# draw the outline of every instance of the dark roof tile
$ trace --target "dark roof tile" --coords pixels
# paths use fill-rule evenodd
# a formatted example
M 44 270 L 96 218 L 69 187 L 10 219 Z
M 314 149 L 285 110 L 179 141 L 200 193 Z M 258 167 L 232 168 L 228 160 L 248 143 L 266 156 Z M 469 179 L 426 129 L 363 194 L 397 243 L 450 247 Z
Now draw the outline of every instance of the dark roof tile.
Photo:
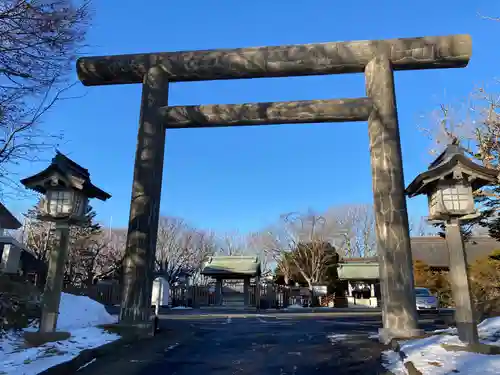
M 449 267 L 449 260 L 448 251 L 445 239 L 439 236 L 430 236 L 428 237 L 411 237 L 411 243 L 413 260 L 419 260 L 433 267 Z M 493 251 L 500 248 L 500 243 L 491 237 L 486 236 L 478 237 L 471 237 L 465 244 L 467 260 L 470 265 L 480 258 L 488 256 Z M 340 262 L 357 263 L 355 262 L 370 263 L 376 261 L 376 258 L 343 258 Z
M 22 225 L 12 213 L 1 203 L 0 204 L 0 228 L 5 229 L 13 229 L 11 230 L 19 229 Z
M 449 262 L 448 251 L 445 239 L 438 236 L 434 236 L 430 237 L 412 237 L 411 242 L 413 259 L 422 261 L 431 266 L 440 267 L 449 267 Z M 465 243 L 466 254 L 468 263 L 471 264 L 480 258 L 489 255 L 494 250 L 500 248 L 500 243 L 491 237 L 483 236 L 485 237 L 472 237 L 469 241 Z

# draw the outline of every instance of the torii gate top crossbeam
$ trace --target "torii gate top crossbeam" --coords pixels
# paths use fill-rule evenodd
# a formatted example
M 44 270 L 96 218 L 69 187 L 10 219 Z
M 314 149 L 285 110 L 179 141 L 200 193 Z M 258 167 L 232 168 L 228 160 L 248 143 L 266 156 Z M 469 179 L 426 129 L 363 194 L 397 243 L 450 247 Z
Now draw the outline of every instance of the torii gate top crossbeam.
M 472 53 L 472 43 L 470 35 L 452 35 L 450 36 L 426 37 L 365 41 L 338 42 L 267 47 L 258 47 L 235 49 L 227 49 L 136 54 L 80 58 L 77 62 L 77 70 L 79 78 L 85 86 L 142 83 L 144 75 L 149 67 L 160 65 L 166 72 L 170 82 L 251 78 L 317 75 L 363 72 L 368 62 L 377 55 L 384 54 L 390 59 L 394 70 L 411 70 L 449 68 L 459 68 L 467 66 Z

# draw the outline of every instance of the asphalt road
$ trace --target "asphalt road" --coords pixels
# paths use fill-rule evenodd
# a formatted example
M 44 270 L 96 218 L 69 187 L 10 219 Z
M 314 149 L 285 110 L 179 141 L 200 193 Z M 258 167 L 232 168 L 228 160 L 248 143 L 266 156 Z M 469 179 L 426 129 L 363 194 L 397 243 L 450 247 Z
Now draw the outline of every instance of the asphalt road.
M 270 316 L 251 316 L 243 318 L 235 317 L 193 320 L 189 323 L 196 333 L 194 337 L 188 345 L 180 346 L 166 353 L 163 361 L 155 363 L 143 369 L 140 374 L 185 375 L 201 374 L 208 375 L 240 375 L 253 374 L 294 375 L 326 373 L 343 374 L 379 374 L 384 372 L 379 363 L 380 352 L 384 349 L 376 340 L 370 339 L 368 335 L 377 333 L 378 321 L 372 318 L 331 318 L 327 316 L 319 316 L 279 315 Z
M 351 374 L 387 374 L 380 364 L 380 354 L 386 348 L 373 337 L 381 325 L 380 314 L 334 314 L 330 313 L 278 314 L 240 314 L 179 314 L 162 316 L 162 326 L 192 332 L 188 339 L 171 342 L 157 343 L 155 349 L 142 348 L 142 351 L 134 351 L 125 358 L 121 358 L 115 366 L 105 366 L 105 358 L 82 372 L 96 375 L 114 374 L 155 375 L 304 375 L 325 373 L 338 375 Z M 429 322 L 420 326 L 425 329 L 439 328 Z

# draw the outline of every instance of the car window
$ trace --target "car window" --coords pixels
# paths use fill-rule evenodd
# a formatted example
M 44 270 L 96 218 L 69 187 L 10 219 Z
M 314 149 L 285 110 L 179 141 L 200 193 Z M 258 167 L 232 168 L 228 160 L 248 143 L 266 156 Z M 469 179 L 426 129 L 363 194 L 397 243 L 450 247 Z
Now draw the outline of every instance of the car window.
M 416 296 L 431 296 L 431 295 L 428 289 L 418 288 L 414 290 L 416 291 L 415 292 Z

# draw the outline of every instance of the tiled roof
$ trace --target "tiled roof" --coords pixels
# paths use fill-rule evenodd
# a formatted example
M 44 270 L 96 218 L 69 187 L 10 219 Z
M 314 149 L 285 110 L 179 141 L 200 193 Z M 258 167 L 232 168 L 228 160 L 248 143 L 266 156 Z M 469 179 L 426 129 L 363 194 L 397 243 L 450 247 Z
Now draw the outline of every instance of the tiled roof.
M 427 237 L 411 237 L 411 244 L 413 260 L 419 260 L 431 266 L 438 267 L 449 267 L 449 262 L 448 251 L 445 238 L 437 236 L 431 236 Z M 493 250 L 500 249 L 500 243 L 491 237 L 486 236 L 479 237 L 471 237 L 465 246 L 468 264 L 472 264 L 479 258 L 489 255 Z M 368 263 L 377 262 L 376 258 L 345 258 L 341 261 L 351 263 Z
M 13 229 L 11 230 L 19 229 L 22 225 L 10 212 L 1 202 L 0 205 L 0 228 L 5 229 Z
M 22 179 L 21 183 L 27 187 L 42 194 L 46 194 L 46 187 L 39 183 L 52 175 L 56 172 L 59 173 L 74 184 L 75 178 L 84 181 L 76 183 L 77 188 L 82 191 L 90 198 L 96 198 L 103 201 L 112 197 L 110 195 L 91 183 L 89 171 L 84 168 L 58 151 L 52 160 L 51 164 L 44 170 L 32 176 Z
M 438 236 L 434 236 L 432 237 L 415 237 L 411 239 L 412 253 L 414 260 L 419 260 L 431 266 L 438 267 L 449 267 L 449 261 L 448 250 L 446 244 L 446 240 Z M 465 247 L 468 263 L 470 264 L 474 263 L 477 259 L 487 256 L 494 250 L 500 248 L 500 243 L 491 237 L 485 236 L 483 237 L 472 237 L 465 243 Z
M 215 256 L 210 258 L 204 265 L 201 274 L 208 276 L 240 275 L 245 276 L 259 276 L 261 272 L 260 261 L 258 257 L 246 256 Z

